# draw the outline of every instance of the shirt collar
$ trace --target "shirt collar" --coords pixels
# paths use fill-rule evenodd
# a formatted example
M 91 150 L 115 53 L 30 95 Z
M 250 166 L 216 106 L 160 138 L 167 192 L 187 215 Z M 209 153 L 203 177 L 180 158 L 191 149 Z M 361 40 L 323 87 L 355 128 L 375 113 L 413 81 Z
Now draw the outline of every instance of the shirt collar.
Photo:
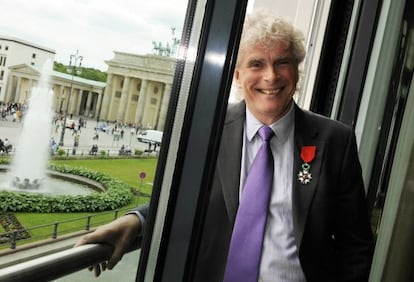
M 294 102 L 292 102 L 289 109 L 287 113 L 274 123 L 269 126 L 273 131 L 278 142 L 282 143 L 288 138 L 290 130 L 292 130 L 294 123 Z M 264 125 L 251 113 L 246 106 L 246 136 L 250 143 L 255 136 L 258 130 Z

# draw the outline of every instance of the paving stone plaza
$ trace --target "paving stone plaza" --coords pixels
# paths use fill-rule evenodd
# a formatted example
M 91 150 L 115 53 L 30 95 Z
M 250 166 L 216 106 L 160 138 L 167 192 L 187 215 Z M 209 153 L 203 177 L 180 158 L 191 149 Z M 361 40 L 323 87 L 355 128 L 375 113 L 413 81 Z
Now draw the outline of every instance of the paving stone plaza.
M 100 122 L 90 119 L 86 121 L 86 126 L 81 128 L 80 132 L 76 132 L 79 134 L 79 144 L 75 153 L 77 156 L 88 155 L 94 143 L 98 146 L 98 151 L 104 150 L 108 155 L 118 155 L 122 145 L 131 147 L 133 153 L 136 148 L 142 151 L 148 150 L 148 144 L 138 142 L 136 136 L 136 130 L 126 127 L 122 128 L 124 131 L 123 137 L 117 136 L 111 133 L 111 129 L 107 132 L 97 131 L 95 129 Z M 17 149 L 20 134 L 23 126 L 23 122 L 16 122 L 9 118 L 10 119 L 0 121 L 0 139 L 4 140 L 7 138 L 13 146 L 13 151 Z M 75 135 L 71 129 L 67 128 L 65 129 L 63 146 L 59 147 L 66 150 L 69 155 L 73 154 L 74 143 L 76 134 Z M 51 136 L 58 144 L 60 140 L 62 127 L 60 125 L 58 129 L 52 125 Z M 98 132 L 99 137 L 98 139 L 94 139 L 96 132 Z M 115 124 L 109 124 L 109 128 L 112 129 Z M 77 116 L 72 118 L 76 120 Z

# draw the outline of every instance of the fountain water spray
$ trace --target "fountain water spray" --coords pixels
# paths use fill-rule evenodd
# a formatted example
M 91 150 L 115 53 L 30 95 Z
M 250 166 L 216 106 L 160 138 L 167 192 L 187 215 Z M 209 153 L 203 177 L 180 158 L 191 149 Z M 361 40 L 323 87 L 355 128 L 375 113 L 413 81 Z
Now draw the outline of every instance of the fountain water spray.
M 27 112 L 24 116 L 22 132 L 17 145 L 17 149 L 12 164 L 8 179 L 13 183 L 14 188 L 21 189 L 43 189 L 40 184 L 46 175 L 46 171 L 50 154 L 50 139 L 52 127 L 52 119 L 53 115 L 52 104 L 53 91 L 49 81 L 52 70 L 52 61 L 49 59 L 44 65 L 42 69 L 40 80 L 37 86 L 33 88 L 29 100 Z

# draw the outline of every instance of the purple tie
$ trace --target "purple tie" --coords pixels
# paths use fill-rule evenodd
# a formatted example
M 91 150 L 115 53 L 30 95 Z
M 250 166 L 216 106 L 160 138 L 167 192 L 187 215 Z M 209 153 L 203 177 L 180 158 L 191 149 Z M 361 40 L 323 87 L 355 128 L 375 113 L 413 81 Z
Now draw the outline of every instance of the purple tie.
M 237 213 L 235 223 L 231 240 L 224 279 L 225 282 L 257 282 L 259 271 L 261 255 L 263 236 L 266 223 L 270 194 L 272 188 L 273 178 L 273 169 L 274 165 L 272 153 L 270 147 L 270 140 L 273 135 L 272 129 L 266 126 L 262 126 L 258 132 L 263 142 L 255 158 L 247 176 L 239 207 Z

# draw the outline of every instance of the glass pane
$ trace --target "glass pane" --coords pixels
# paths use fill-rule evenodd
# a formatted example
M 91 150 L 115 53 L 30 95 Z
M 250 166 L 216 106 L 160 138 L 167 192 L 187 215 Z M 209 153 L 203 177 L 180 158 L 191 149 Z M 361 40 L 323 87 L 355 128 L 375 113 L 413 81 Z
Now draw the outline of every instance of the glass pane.
M 0 122 L 1 156 L 0 189 L 15 193 L 23 192 L 23 199 L 17 202 L 2 192 L 2 209 L 8 213 L 1 216 L 4 230 L 0 228 L 1 237 L 12 238 L 1 241 L 1 248 L 21 248 L 29 243 L 55 238 L 61 239 L 65 235 L 88 231 L 111 221 L 137 206 L 148 203 L 151 195 L 165 128 L 178 54 L 187 8 L 187 0 L 147 2 L 129 0 L 119 1 L 57 1 L 36 0 L 31 2 L 19 1 L 5 1 L 2 5 L 3 15 L 0 20 Z M 108 275 L 106 279 L 112 281 L 123 272 L 122 264 L 127 265 L 128 276 L 134 281 L 139 254 L 125 256 L 118 271 Z M 32 201 L 34 197 L 41 197 L 39 191 L 44 193 L 43 199 L 53 198 L 55 203 L 45 206 L 36 206 Z M 90 197 L 84 201 L 78 199 L 76 189 L 83 191 Z M 71 247 L 76 240 L 72 239 L 65 244 L 61 242 L 56 248 Z M 16 238 L 11 232 L 14 228 L 22 228 L 28 232 L 18 232 Z M 75 175 L 64 179 L 57 178 L 61 173 Z M 32 249 L 32 254 L 45 252 L 45 248 Z M 111 183 L 96 183 L 107 177 Z M 16 24 L 16 19 L 24 19 L 25 24 Z M 81 178 L 82 185 L 75 185 L 77 178 Z M 92 276 L 88 271 L 84 271 L 84 277 Z M 68 277 L 59 281 L 76 281 Z M 22 251 L 21 256 L 30 256 Z
M 289 1 L 289 2 L 278 0 L 279 1 L 261 0 L 252 0 L 248 2 L 247 14 L 262 9 L 270 11 L 276 16 L 282 17 L 290 22 L 303 33 L 305 38 L 306 54 L 305 60 L 300 67 L 302 73 L 300 85 L 298 89 L 300 94 L 295 97 L 298 104 L 305 109 L 309 109 L 314 82 L 321 51 L 328 14 L 330 7 L 332 1 L 321 1 L 317 0 L 305 1 Z M 238 99 L 239 97 L 232 95 L 230 102 Z
M 359 175 L 356 147 L 356 143 L 352 142 L 352 157 L 336 164 L 334 168 L 327 168 L 330 157 L 325 155 L 329 149 L 328 140 L 313 139 L 307 130 L 316 126 L 308 120 L 331 126 L 332 124 L 314 120 L 313 116 L 298 109 L 288 102 L 297 86 L 297 66 L 304 75 L 298 83 L 308 82 L 309 89 L 300 88 L 296 97 L 298 105 L 306 109 L 312 92 L 312 83 L 316 70 L 320 44 L 324 37 L 322 26 L 327 23 L 322 21 L 315 25 L 315 17 L 322 17 L 326 22 L 330 3 L 323 5 L 317 1 L 300 2 L 272 1 L 254 1 L 248 5 L 247 15 L 252 15 L 263 9 L 270 11 L 273 16 L 280 16 L 300 29 L 305 37 L 304 49 L 310 54 L 301 65 L 301 55 L 284 45 L 293 41 L 287 40 L 281 43 L 276 40 L 267 45 L 260 33 L 267 34 L 256 25 L 246 37 L 242 36 L 234 76 L 234 85 L 230 103 L 245 99 L 245 104 L 230 105 L 225 122 L 209 201 L 205 217 L 205 225 L 199 240 L 199 250 L 193 280 L 220 281 L 225 277 L 230 277 L 235 281 L 242 281 L 243 277 L 234 278 L 233 273 L 243 273 L 250 264 L 246 262 L 257 255 L 257 264 L 261 266 L 252 279 L 261 281 L 280 280 L 302 281 L 311 280 L 333 280 L 337 273 L 323 272 L 331 267 L 335 268 L 333 252 L 339 251 L 335 245 L 348 232 L 358 236 L 365 244 L 361 249 L 369 249 L 370 239 L 368 219 L 363 213 L 364 205 L 362 200 L 363 194 L 362 176 L 356 178 L 352 184 L 344 184 L 340 189 L 356 191 L 357 197 L 345 195 L 347 202 L 334 219 L 336 208 L 328 204 L 336 200 L 331 189 L 338 180 L 331 178 L 330 172 L 340 177 L 341 164 L 355 168 L 355 175 Z M 276 131 L 276 137 L 271 146 L 273 151 L 275 168 L 271 173 L 274 177 L 270 189 L 270 201 L 260 205 L 267 216 L 261 228 L 267 234 L 249 233 L 250 229 L 255 229 L 260 216 L 243 214 L 243 208 L 251 202 L 258 202 L 264 192 L 263 175 L 253 181 L 257 186 L 248 199 L 244 198 L 248 188 L 242 185 L 249 183 L 249 174 L 256 161 L 254 157 L 260 146 L 256 132 L 262 124 L 270 126 Z M 252 244 L 232 244 L 262 237 L 265 241 L 257 247 L 263 248 L 253 254 L 246 251 Z M 250 234 L 249 238 L 233 240 L 237 234 L 240 215 L 251 220 L 242 231 L 242 235 Z M 364 218 L 356 224 L 346 216 L 350 210 L 348 204 L 363 212 L 354 216 Z M 361 276 L 369 276 L 369 252 L 363 254 Z M 323 266 L 315 265 L 303 254 L 311 250 L 314 257 L 320 254 Z M 320 135 L 327 134 L 336 140 L 343 133 L 339 130 L 332 134 L 329 130 Z M 345 226 L 354 224 L 359 228 L 346 230 L 338 227 L 343 221 Z M 259 17 L 244 23 L 244 28 L 261 21 Z M 243 258 L 243 268 L 230 268 L 239 264 L 238 258 Z M 308 150 L 313 152 L 308 162 L 304 156 Z M 280 27 L 266 29 L 270 34 Z M 246 96 L 237 96 L 237 89 Z M 347 154 L 342 146 L 341 154 Z M 290 269 L 284 272 L 286 263 Z M 308 164 L 312 169 L 311 177 Z M 320 247 L 315 247 L 317 240 Z M 326 246 L 325 252 L 321 251 Z

